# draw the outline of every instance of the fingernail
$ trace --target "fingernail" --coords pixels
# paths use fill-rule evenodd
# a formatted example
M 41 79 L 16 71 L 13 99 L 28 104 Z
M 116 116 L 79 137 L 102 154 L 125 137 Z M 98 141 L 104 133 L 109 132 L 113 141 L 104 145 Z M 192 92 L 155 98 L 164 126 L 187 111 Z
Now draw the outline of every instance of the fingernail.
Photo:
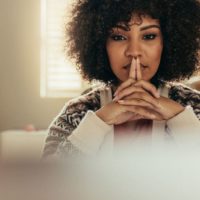
M 156 89 L 156 94 L 159 99 L 160 97 L 160 89 L 158 89 L 157 91 Z
M 113 101 L 117 101 L 118 100 L 118 96 L 115 96 L 114 100 L 113 98 Z
M 122 100 L 118 100 L 118 103 L 124 103 L 126 101 Z
M 155 115 L 151 114 L 151 116 L 150 114 L 151 118 L 155 119 L 157 117 Z
M 137 82 L 133 84 L 136 86 L 139 86 L 141 84 Z
M 158 101 L 157 105 L 157 109 L 158 107 L 159 109 L 163 107 L 161 105 Z
M 160 92 L 158 90 L 156 94 L 159 99 L 160 97 Z

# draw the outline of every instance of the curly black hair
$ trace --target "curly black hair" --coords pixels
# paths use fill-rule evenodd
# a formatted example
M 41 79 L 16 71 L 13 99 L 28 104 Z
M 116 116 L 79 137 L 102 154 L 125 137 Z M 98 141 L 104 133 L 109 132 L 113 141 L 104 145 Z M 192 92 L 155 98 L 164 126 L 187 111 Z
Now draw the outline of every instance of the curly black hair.
M 107 83 L 118 83 L 117 77 L 113 73 L 110 66 L 106 49 L 106 42 L 111 29 L 116 26 L 119 22 L 124 22 L 127 26 L 134 12 L 140 15 L 146 15 L 159 20 L 163 37 L 163 51 L 159 68 L 151 81 L 151 82 L 159 86 L 160 80 L 169 81 L 178 81 L 185 78 L 189 78 L 198 67 L 199 63 L 198 53 L 200 48 L 200 2 L 197 0 L 78 0 L 73 6 L 72 12 L 73 14 L 71 19 L 66 26 L 66 41 L 67 53 L 69 57 L 75 60 L 76 64 L 84 79 L 91 81 L 94 80 L 98 80 Z

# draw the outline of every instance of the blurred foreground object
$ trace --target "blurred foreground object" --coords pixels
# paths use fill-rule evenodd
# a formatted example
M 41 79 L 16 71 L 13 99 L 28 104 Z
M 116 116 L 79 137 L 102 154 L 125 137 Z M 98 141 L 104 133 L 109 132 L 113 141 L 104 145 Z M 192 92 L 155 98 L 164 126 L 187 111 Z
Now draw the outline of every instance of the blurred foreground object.
M 183 154 L 177 154 L 172 151 L 165 151 L 167 152 L 135 153 L 124 158 L 110 159 L 69 159 L 65 162 L 59 163 L 41 163 L 36 165 L 32 163 L 9 165 L 0 166 L 0 199 L 5 200 L 72 200 L 101 200 L 103 199 L 114 200 L 186 200 L 190 199 L 195 200 L 200 200 L 200 189 L 199 191 L 200 179 L 199 173 L 200 163 L 199 152 L 186 152 Z

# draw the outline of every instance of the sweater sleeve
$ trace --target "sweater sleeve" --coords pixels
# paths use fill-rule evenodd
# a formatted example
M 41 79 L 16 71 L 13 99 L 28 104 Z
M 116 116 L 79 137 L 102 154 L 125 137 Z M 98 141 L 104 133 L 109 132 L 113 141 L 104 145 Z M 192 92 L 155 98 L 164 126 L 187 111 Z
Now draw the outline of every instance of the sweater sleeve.
M 169 98 L 174 100 L 175 101 L 179 103 L 184 107 L 191 106 L 197 118 L 200 120 L 200 91 L 195 90 L 186 86 L 182 84 L 176 84 L 171 87 L 169 91 Z
M 67 103 L 59 114 L 53 121 L 50 125 L 48 131 L 48 135 L 46 139 L 42 157 L 42 159 L 50 159 L 56 156 L 56 157 L 61 153 L 59 150 L 63 143 L 67 143 L 68 145 L 68 154 L 78 154 L 80 153 L 78 149 L 72 145 L 70 141 L 68 141 L 68 136 L 71 134 L 78 124 L 78 122 L 83 114 L 85 113 L 81 113 L 81 115 L 77 116 L 77 114 L 72 112 L 72 114 L 68 108 L 68 104 Z
M 200 148 L 200 122 L 196 115 L 191 106 L 187 106 L 182 112 L 167 121 L 167 127 L 170 134 L 174 139 L 177 144 L 190 145 L 199 145 Z
M 67 139 L 68 141 L 64 144 L 62 148 L 64 149 L 68 149 L 68 144 L 69 142 L 76 148 L 80 151 L 87 155 L 95 155 L 99 150 L 103 142 L 105 135 L 112 131 L 113 127 L 110 125 L 108 125 L 98 117 L 96 115 L 93 111 L 88 111 L 84 118 L 82 120 L 79 125 Z
M 42 158 L 46 159 L 47 158 L 61 157 L 71 155 L 91 154 L 96 151 L 101 144 L 105 133 L 112 128 L 106 124 L 98 118 L 94 112 L 100 107 L 100 94 L 98 90 L 97 91 L 93 91 L 85 95 L 79 97 L 68 102 L 64 107 L 57 117 L 54 119 L 49 128 L 49 132 L 45 144 Z
M 62 129 L 55 129 L 55 127 L 51 126 L 44 150 L 44 157 L 52 156 L 55 157 L 65 157 L 68 155 L 94 155 L 97 153 L 101 146 L 105 135 L 113 130 L 113 127 L 110 125 L 108 125 L 98 117 L 96 115 L 93 111 L 88 111 L 84 117 L 80 122 L 80 123 L 74 130 L 72 126 L 71 126 L 65 122 L 65 126 L 68 126 L 67 131 L 70 131 L 66 134 L 69 136 L 65 137 L 62 133 Z

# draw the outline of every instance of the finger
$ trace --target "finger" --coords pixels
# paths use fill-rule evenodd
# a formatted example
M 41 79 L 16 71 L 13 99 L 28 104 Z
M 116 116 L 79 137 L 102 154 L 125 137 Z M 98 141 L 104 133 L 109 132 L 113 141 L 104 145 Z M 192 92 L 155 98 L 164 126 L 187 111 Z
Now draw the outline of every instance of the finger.
M 116 96 L 120 93 L 119 92 L 126 88 L 130 86 L 134 83 L 136 82 L 131 78 L 129 78 L 129 79 L 121 84 L 117 89 L 114 94 L 114 96 Z
M 138 80 L 138 81 L 142 79 L 142 75 L 140 61 L 138 57 L 136 60 L 136 78 L 137 76 L 136 80 Z
M 147 102 L 143 101 L 140 99 L 129 99 L 127 100 L 120 100 L 117 102 L 121 105 L 128 106 L 137 106 L 142 107 L 146 109 L 151 110 L 152 113 L 156 115 L 156 119 L 159 120 L 163 120 L 165 119 L 162 112 L 160 108 L 156 107 L 155 107 L 151 104 Z
M 157 98 L 160 98 L 160 95 L 156 87 L 152 84 L 146 81 L 142 80 L 138 81 L 136 84 L 135 82 L 135 86 L 137 86 L 141 87 L 145 90 L 150 93 Z
M 125 100 L 119 100 L 118 103 L 123 105 L 132 106 L 139 106 L 151 109 L 154 109 L 155 107 L 155 106 L 148 102 L 144 100 L 140 99 L 127 99 Z
M 126 106 L 126 111 L 130 112 L 134 112 L 132 113 L 137 114 L 143 116 L 143 118 L 150 119 L 156 119 L 157 116 L 152 111 L 142 107 L 138 106 Z
M 163 116 L 159 113 L 153 110 L 138 106 L 127 106 L 126 108 L 128 112 L 134 112 L 132 113 L 137 114 L 144 117 L 142 118 L 144 119 L 149 119 L 156 120 L 160 121 L 163 120 Z
M 113 99 L 114 101 L 122 99 L 127 96 L 130 95 L 135 92 L 146 92 L 143 88 L 139 87 L 135 87 L 132 83 L 130 86 L 124 89 L 119 91 L 117 96 Z
M 147 93 L 141 92 L 136 92 L 128 96 L 124 99 L 120 99 L 123 100 L 123 104 L 126 104 L 127 101 L 129 103 L 128 99 L 129 100 L 138 99 L 142 101 L 145 101 L 149 103 L 153 106 L 154 106 L 154 108 L 160 109 L 160 105 L 158 99 L 157 99 L 153 97 Z M 119 99 L 118 102 L 120 101 Z
M 136 80 L 136 61 L 133 57 L 131 64 L 129 74 L 129 78 L 134 79 L 132 80 Z
M 134 116 L 130 118 L 129 117 L 128 122 L 137 120 L 141 119 L 145 119 L 143 118 L 145 117 L 138 114 L 134 114 L 136 115 L 132 115 Z

